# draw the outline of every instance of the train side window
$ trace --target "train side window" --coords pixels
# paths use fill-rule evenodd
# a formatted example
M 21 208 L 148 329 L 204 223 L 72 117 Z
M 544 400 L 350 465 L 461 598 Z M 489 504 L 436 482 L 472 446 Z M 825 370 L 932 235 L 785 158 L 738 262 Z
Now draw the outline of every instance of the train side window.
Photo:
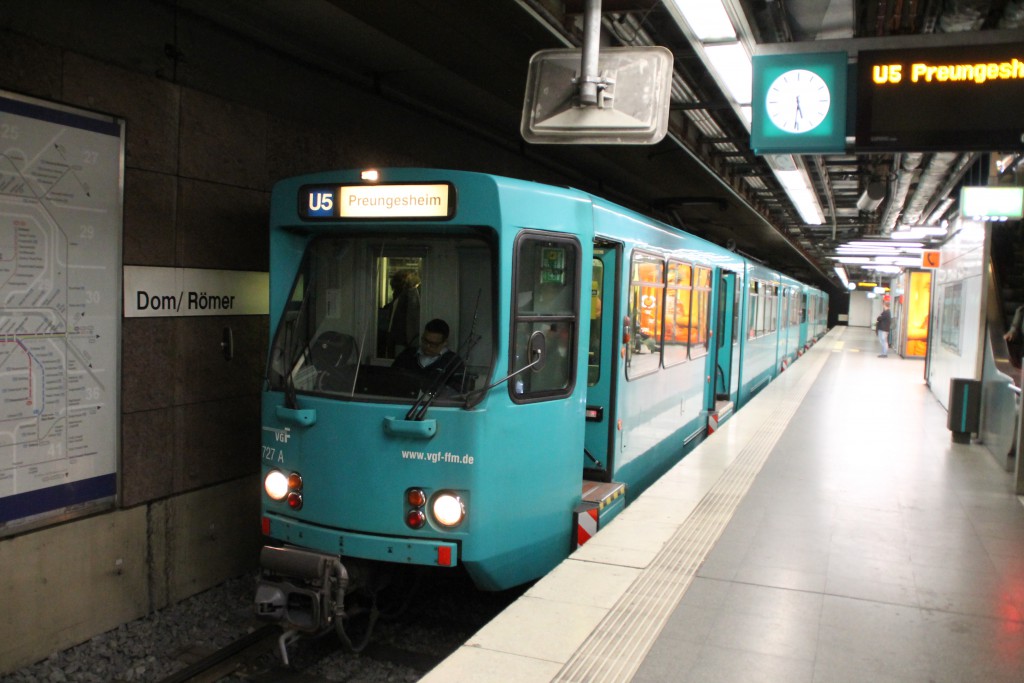
M 693 322 L 691 314 L 691 299 L 692 267 L 686 263 L 670 260 L 668 264 L 667 283 L 665 297 L 665 333 L 664 364 L 666 368 L 687 361 L 687 348 L 693 333 Z
M 534 333 L 541 332 L 546 338 L 546 354 L 536 367 L 516 375 L 508 384 L 515 400 L 526 401 L 556 398 L 571 394 L 575 384 L 579 294 L 579 243 L 572 238 L 525 232 L 517 239 L 514 269 L 515 274 L 511 358 L 511 372 L 515 372 L 529 363 L 529 340 Z
M 733 344 L 735 345 L 739 343 L 740 332 L 741 328 L 740 324 L 741 318 L 742 295 L 743 295 L 742 289 L 737 282 L 737 284 L 734 288 L 733 315 Z
M 661 257 L 636 251 L 632 256 L 630 285 L 629 318 L 631 322 L 630 341 L 627 345 L 625 361 L 627 378 L 630 379 L 655 372 L 660 368 L 663 337 L 662 315 L 665 290 L 664 263 Z
M 604 273 L 604 263 L 599 259 L 594 257 L 592 267 L 590 302 L 590 336 L 588 352 L 588 386 L 594 386 L 600 381 L 600 373 L 603 314 L 602 309 Z
M 710 323 L 709 319 L 712 275 L 711 269 L 697 266 L 694 270 L 694 277 L 691 332 L 689 351 L 691 359 L 706 356 L 708 352 Z
M 760 285 L 760 281 L 752 279 L 749 284 L 748 288 L 747 305 L 747 334 L 748 338 L 755 338 L 761 335 L 759 323 L 763 318 L 763 310 L 761 306 Z

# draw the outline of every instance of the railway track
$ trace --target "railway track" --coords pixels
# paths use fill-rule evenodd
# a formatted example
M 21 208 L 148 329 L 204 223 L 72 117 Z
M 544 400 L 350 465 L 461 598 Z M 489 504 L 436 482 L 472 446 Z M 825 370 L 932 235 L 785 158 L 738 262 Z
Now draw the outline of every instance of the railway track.
M 429 589 L 422 591 L 410 610 L 395 618 L 380 621 L 367 647 L 357 654 L 345 651 L 333 632 L 319 638 L 304 638 L 288 646 L 290 666 L 282 665 L 279 653 L 280 626 L 270 624 L 261 626 L 215 652 L 195 652 L 191 663 L 157 683 L 320 683 L 355 680 L 366 681 L 415 681 L 431 670 L 520 594 L 521 590 L 495 594 L 477 591 L 464 580 L 446 581 L 431 582 Z

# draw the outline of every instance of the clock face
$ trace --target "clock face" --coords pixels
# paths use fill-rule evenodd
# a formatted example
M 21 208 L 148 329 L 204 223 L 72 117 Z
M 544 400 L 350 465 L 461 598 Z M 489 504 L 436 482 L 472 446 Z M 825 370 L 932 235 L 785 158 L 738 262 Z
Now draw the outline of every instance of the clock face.
M 822 123 L 830 109 L 831 97 L 827 84 L 818 74 L 805 69 L 792 69 L 777 77 L 768 88 L 765 101 L 765 112 L 774 125 L 785 132 L 796 134 L 804 133 L 814 129 Z

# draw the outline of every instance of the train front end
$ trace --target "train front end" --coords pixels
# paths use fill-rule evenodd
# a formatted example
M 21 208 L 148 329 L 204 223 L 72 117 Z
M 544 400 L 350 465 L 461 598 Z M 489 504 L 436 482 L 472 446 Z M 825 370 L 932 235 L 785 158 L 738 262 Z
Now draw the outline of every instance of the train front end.
M 575 302 L 560 316 L 508 323 L 510 264 L 504 255 L 516 238 L 503 229 L 495 180 L 472 174 L 438 174 L 405 169 L 368 182 L 351 173 L 310 176 L 278 184 L 271 206 L 271 342 L 262 412 L 262 571 L 256 598 L 257 614 L 294 631 L 313 633 L 342 626 L 348 604 L 358 595 L 371 596 L 394 566 L 465 570 L 479 587 L 499 590 L 540 576 L 567 554 L 570 541 L 567 518 L 579 494 L 579 470 L 572 459 L 558 460 L 549 454 L 572 451 L 582 438 L 581 401 L 534 405 L 521 397 L 543 379 L 527 365 L 549 351 L 538 332 L 566 330 L 579 296 L 579 278 L 550 277 L 544 292 Z M 539 240 L 530 255 L 540 273 L 542 258 L 580 261 L 577 247 L 566 241 Z M 529 441 L 543 445 L 543 468 L 529 458 Z

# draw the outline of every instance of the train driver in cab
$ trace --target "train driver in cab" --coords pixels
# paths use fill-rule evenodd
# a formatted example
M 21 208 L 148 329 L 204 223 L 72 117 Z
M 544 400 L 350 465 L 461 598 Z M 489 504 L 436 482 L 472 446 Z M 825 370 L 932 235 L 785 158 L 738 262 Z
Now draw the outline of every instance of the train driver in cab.
M 464 373 L 464 363 L 458 354 L 448 348 L 447 343 L 450 331 L 449 325 L 443 320 L 436 318 L 426 323 L 418 347 L 407 347 L 401 351 L 392 364 L 392 368 L 398 368 L 419 374 L 424 380 L 423 388 L 427 390 L 433 389 L 435 384 L 442 383 L 457 391 L 461 391 Z

